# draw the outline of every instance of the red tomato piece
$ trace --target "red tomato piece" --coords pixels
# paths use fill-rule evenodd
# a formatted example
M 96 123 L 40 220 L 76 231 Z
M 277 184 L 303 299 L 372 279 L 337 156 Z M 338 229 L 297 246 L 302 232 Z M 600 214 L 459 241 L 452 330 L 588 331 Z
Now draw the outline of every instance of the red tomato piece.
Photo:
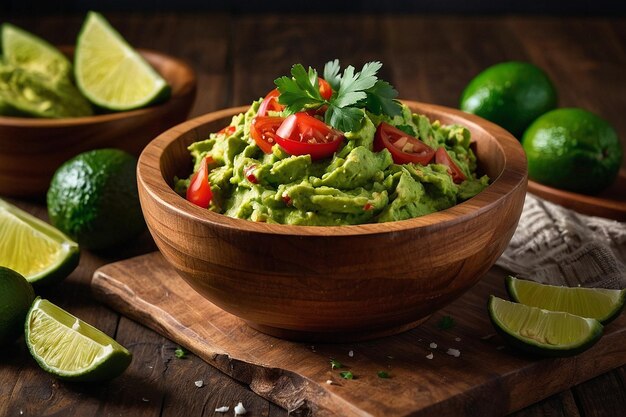
M 186 195 L 187 200 L 203 208 L 208 208 L 209 205 L 212 198 L 212 193 L 208 177 L 209 170 L 208 167 L 208 163 L 212 161 L 211 157 L 205 157 L 201 162 L 199 170 L 192 176 Z
M 309 154 L 313 160 L 322 159 L 333 155 L 337 150 L 342 142 L 344 137 L 342 132 L 332 128 L 320 120 L 311 116 L 305 112 L 299 112 L 287 117 L 276 132 L 276 141 L 285 151 L 292 155 L 302 155 Z
M 250 135 L 262 151 L 267 154 L 271 154 L 272 150 L 271 149 L 276 142 L 276 131 L 285 119 L 281 117 L 257 116 L 252 120 L 250 128 Z
M 439 147 L 435 154 L 435 163 L 444 165 L 448 168 L 448 172 L 451 176 L 454 183 L 460 183 L 464 181 L 466 177 L 461 170 L 457 165 L 451 158 L 447 152 L 444 147 Z
M 278 98 L 280 94 L 278 89 L 274 89 L 269 92 L 261 103 L 257 112 L 257 116 L 263 117 L 267 116 L 268 111 L 281 111 L 286 107 L 278 102 Z
M 225 127 L 216 133 L 219 135 L 224 134 L 222 135 L 228 136 L 232 135 L 235 131 L 236 130 L 235 126 L 227 126 Z
M 248 181 L 254 184 L 258 184 L 258 179 L 254 173 L 254 171 L 257 167 L 256 164 L 255 164 L 245 167 L 244 170 L 244 174 Z
M 380 151 L 385 148 L 389 150 L 396 164 L 400 164 L 415 163 L 423 165 L 428 165 L 433 159 L 435 152 L 433 149 L 420 140 L 385 122 L 381 122 L 377 129 L 374 142 L 374 151 Z
M 326 100 L 328 100 L 331 98 L 333 91 L 330 85 L 326 80 L 322 78 L 318 78 L 320 96 Z

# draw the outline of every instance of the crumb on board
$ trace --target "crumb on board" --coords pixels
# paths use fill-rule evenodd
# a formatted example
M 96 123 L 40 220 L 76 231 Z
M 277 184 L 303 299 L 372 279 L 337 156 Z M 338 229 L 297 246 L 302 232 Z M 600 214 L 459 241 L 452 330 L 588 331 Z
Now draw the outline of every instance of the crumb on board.
M 198 380 L 193 383 L 197 386 L 196 387 L 200 388 L 204 386 L 204 381 L 202 380 Z
M 329 379 L 330 380 L 326 380 L 326 384 L 331 385 L 333 384 L 333 381 Z
M 426 354 L 426 358 L 430 360 L 432 360 L 434 356 L 432 352 L 430 352 L 427 356 Z
M 461 353 L 460 350 L 452 348 L 449 348 L 446 353 L 451 356 L 458 357 L 460 357 Z
M 229 411 L 230 407 L 228 406 L 222 406 L 215 409 L 215 412 L 220 413 L 225 413 Z
M 432 342 L 431 342 L 429 346 L 432 349 L 436 349 L 438 345 L 436 344 L 438 343 Z
M 244 415 L 248 412 L 247 411 L 243 405 L 242 402 L 239 402 L 234 408 L 234 415 L 236 416 L 240 415 Z
M 353 357 L 354 356 L 354 352 L 355 351 L 351 350 L 348 352 L 348 356 L 350 357 Z

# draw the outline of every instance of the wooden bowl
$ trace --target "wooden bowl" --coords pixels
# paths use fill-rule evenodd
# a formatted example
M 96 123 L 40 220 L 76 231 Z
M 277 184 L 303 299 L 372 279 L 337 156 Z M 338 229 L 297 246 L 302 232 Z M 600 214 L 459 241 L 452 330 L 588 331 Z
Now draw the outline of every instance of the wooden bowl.
M 44 119 L 9 117 L 0 117 L 0 194 L 10 196 L 31 197 L 44 195 L 49 186 L 52 175 L 63 162 L 84 151 L 100 148 L 119 148 L 138 156 L 146 144 L 162 132 L 186 119 L 193 104 L 196 92 L 196 78 L 193 70 L 182 61 L 159 52 L 140 50 L 140 52 L 170 84 L 172 91 L 170 99 L 161 104 L 131 111 L 73 118 L 53 119 Z M 70 48 L 61 48 L 70 55 L 74 51 Z
M 234 114 L 245 111 L 246 107 L 223 110 L 198 117 L 173 128 L 153 140 L 142 152 L 138 165 L 138 181 L 140 200 L 147 225 L 164 257 L 194 289 L 219 307 L 241 318 L 253 327 L 268 334 L 291 339 L 331 342 L 360 340 L 393 334 L 416 326 L 436 310 L 458 297 L 478 281 L 505 249 L 516 228 L 522 210 L 527 184 L 527 172 L 525 155 L 518 141 L 503 129 L 478 117 L 449 108 L 414 102 L 405 102 L 415 111 L 447 124 L 458 123 L 468 127 L 477 143 L 476 149 L 481 168 L 494 182 L 474 198 L 443 211 L 410 220 L 387 223 L 329 227 L 276 225 L 231 218 L 197 207 L 172 191 L 173 176 L 186 177 L 191 172 L 191 159 L 186 146 L 227 125 Z

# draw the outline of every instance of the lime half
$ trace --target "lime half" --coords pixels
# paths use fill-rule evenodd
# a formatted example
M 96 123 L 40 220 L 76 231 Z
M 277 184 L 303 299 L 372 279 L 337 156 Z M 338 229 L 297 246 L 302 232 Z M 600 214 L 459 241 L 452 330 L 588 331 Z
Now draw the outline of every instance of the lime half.
M 602 336 L 603 325 L 595 319 L 581 317 L 564 312 L 556 312 L 507 301 L 491 295 L 488 307 L 491 321 L 496 329 L 508 343 L 528 353 L 546 356 L 569 356 L 577 354 L 592 346 Z
M 32 355 L 44 370 L 62 379 L 76 381 L 99 381 L 111 379 L 121 374 L 128 367 L 133 357 L 128 350 L 104 333 L 92 326 L 80 320 L 59 307 L 44 299 L 37 298 L 33 304 L 26 318 L 25 333 L 26 342 Z
M 95 12 L 89 12 L 78 38 L 75 59 L 75 74 L 78 87 L 89 100 L 98 106 L 108 109 L 118 111 L 128 110 L 145 106 L 166 97 L 169 90 L 168 84 L 123 38 L 101 15 Z
M 79 250 L 78 245 L 54 227 L 8 203 L 0 199 L 0 265 L 10 268 L 20 273 L 32 284 L 37 285 L 48 284 L 63 279 L 77 267 L 79 259 Z
M 1 31 L 3 58 L 9 63 L 29 71 L 39 73 L 54 81 L 67 80 L 71 80 L 72 68 L 70 61 L 56 48 L 44 40 L 35 35 L 8 23 L 3 23 Z
M 511 298 L 515 301 L 526 305 L 554 311 L 561 311 L 580 316 L 595 319 L 605 324 L 616 318 L 623 309 L 626 299 L 626 290 L 603 289 L 597 288 L 567 287 L 546 285 L 526 280 L 519 279 L 509 276 L 506 280 L 506 288 Z

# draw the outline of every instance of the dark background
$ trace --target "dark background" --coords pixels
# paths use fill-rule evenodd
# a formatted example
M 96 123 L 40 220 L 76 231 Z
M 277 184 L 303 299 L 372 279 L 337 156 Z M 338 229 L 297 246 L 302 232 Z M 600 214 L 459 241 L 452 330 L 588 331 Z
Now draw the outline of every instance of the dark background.
M 42 14 L 91 11 L 144 11 L 148 12 L 199 11 L 224 11 L 236 13 L 281 12 L 300 12 L 359 13 L 378 12 L 401 13 L 439 13 L 492 14 L 515 13 L 561 15 L 607 15 L 624 14 L 626 7 L 625 0 L 474 0 L 337 0 L 329 1 L 273 0 L 138 0 L 0 0 L 0 11 L 13 14 Z

